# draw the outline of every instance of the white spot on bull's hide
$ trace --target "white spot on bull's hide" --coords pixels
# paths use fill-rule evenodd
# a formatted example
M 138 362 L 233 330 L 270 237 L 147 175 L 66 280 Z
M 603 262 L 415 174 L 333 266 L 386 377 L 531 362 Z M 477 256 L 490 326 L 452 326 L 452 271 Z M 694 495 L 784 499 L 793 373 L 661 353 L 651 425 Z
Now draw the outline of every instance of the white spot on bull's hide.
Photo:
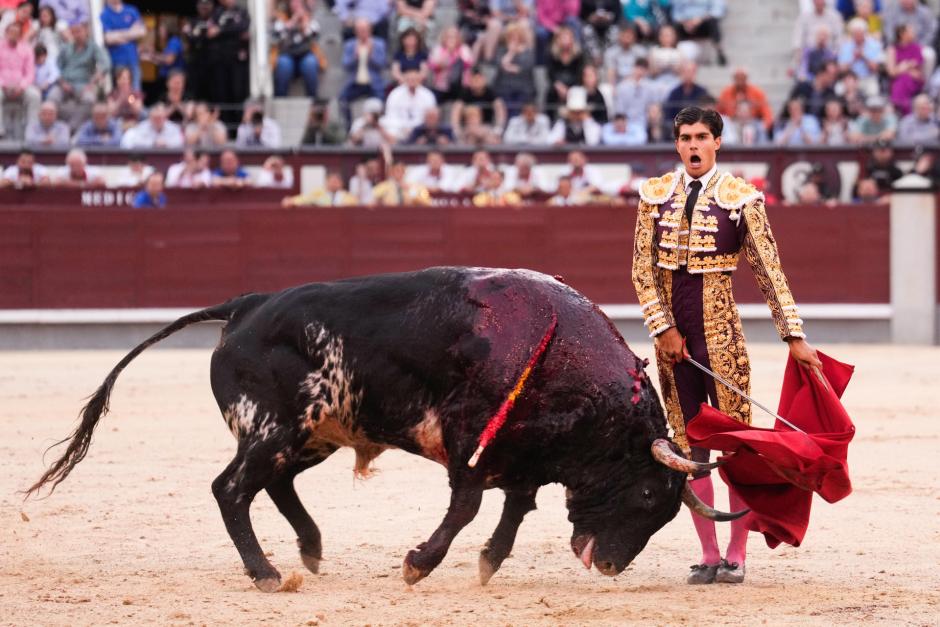
M 439 414 L 432 407 L 425 410 L 423 419 L 411 431 L 411 436 L 418 445 L 424 456 L 445 466 L 447 465 L 448 459 L 443 437 Z
M 256 422 L 258 411 L 258 407 L 257 403 L 251 400 L 243 393 L 237 402 L 230 404 L 223 414 L 226 422 L 230 430 L 237 439 L 252 431 L 256 428 Z M 266 413 L 262 418 L 262 422 L 270 424 L 269 416 Z
M 370 463 L 387 447 L 370 440 L 356 423 L 356 414 L 361 403 L 361 391 L 356 390 L 351 372 L 345 360 L 342 338 L 333 335 L 315 322 L 304 327 L 311 359 L 324 362 L 319 369 L 311 371 L 305 378 L 301 386 L 301 394 L 308 399 L 308 404 L 300 418 L 303 428 L 309 433 L 305 449 L 323 448 L 324 443 L 339 446 L 349 446 L 356 450 L 356 459 L 354 472 L 358 477 L 365 478 L 372 474 Z

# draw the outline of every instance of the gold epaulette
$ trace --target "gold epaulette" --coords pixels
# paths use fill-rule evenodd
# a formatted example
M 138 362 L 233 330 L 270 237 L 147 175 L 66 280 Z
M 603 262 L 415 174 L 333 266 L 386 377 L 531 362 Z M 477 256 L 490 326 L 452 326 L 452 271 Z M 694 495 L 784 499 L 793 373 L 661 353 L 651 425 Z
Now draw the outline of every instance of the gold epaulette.
M 715 195 L 716 204 L 722 208 L 731 211 L 733 216 L 739 213 L 742 208 L 755 200 L 764 198 L 763 193 L 742 178 L 734 176 L 728 173 L 724 173 L 717 184 Z
M 661 205 L 671 198 L 680 177 L 676 172 L 670 172 L 662 176 L 648 179 L 641 184 L 639 190 L 639 196 L 645 202 L 652 205 Z

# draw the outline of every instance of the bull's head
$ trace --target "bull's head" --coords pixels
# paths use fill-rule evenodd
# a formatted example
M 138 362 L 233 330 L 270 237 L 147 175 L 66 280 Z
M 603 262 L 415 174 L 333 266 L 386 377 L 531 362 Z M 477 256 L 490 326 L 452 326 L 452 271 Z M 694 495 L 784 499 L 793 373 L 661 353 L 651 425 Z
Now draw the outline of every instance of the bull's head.
M 621 573 L 643 549 L 651 536 L 675 517 L 682 502 L 702 516 L 719 521 L 733 520 L 746 514 L 747 510 L 732 514 L 722 513 L 708 506 L 698 499 L 687 485 L 686 478 L 688 474 L 716 468 L 719 464 L 704 464 L 688 460 L 674 449 L 672 443 L 664 439 L 657 439 L 641 459 L 629 465 L 628 476 L 608 477 L 601 491 L 590 485 L 569 487 L 567 494 L 568 518 L 575 524 L 570 546 L 586 567 L 596 566 L 601 573 L 611 576 Z

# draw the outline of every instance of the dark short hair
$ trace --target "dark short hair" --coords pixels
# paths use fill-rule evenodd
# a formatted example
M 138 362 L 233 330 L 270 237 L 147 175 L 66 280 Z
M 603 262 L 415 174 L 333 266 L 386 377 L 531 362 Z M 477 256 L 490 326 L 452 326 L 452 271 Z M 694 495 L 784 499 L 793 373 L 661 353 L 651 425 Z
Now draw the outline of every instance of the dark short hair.
M 707 126 L 710 131 L 715 138 L 721 137 L 723 126 L 723 122 L 720 114 L 713 110 L 704 109 L 694 106 L 690 106 L 682 109 L 676 116 L 674 120 L 674 138 L 678 139 L 681 126 L 694 124 L 700 122 Z

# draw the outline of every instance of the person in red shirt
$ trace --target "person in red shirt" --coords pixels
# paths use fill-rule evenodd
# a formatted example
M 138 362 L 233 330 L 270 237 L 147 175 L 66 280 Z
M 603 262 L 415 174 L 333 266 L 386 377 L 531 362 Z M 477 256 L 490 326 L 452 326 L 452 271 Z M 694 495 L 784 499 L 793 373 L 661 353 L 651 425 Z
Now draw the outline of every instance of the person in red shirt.
M 749 83 L 747 71 L 740 66 L 734 70 L 732 84 L 723 89 L 719 96 L 717 107 L 718 112 L 727 117 L 735 116 L 738 101 L 745 100 L 751 104 L 753 115 L 764 123 L 765 128 L 770 129 L 774 121 L 774 115 L 764 91 L 758 86 Z

